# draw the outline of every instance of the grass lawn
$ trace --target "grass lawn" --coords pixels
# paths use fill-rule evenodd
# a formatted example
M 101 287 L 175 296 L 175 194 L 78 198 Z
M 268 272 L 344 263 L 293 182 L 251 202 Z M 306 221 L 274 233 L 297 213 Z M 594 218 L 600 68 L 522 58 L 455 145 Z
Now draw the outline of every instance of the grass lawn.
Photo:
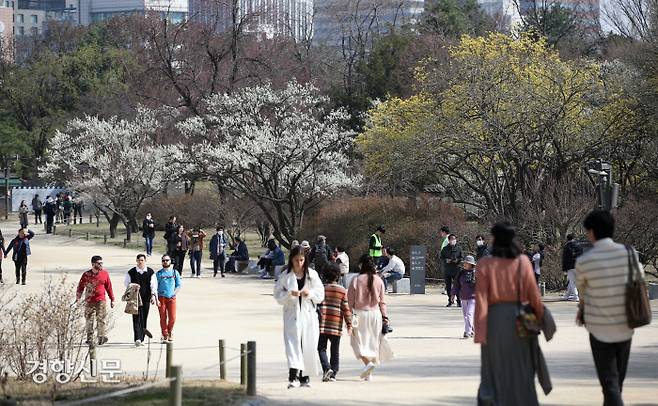
M 69 226 L 62 224 L 56 224 L 56 234 L 77 238 L 88 239 L 91 241 L 110 244 L 117 246 L 124 246 L 124 239 L 126 238 L 125 227 L 123 224 L 119 224 L 117 228 L 116 238 L 110 238 L 109 227 L 108 222 L 100 221 L 98 225 L 94 222 L 90 224 L 88 217 L 84 219 L 85 223 L 81 224 L 73 224 Z M 250 257 L 254 258 L 264 253 L 265 249 L 260 246 L 260 240 L 258 234 L 253 231 L 246 231 L 243 235 L 246 241 L 249 251 Z M 132 234 L 131 242 L 125 242 L 125 247 L 133 249 L 144 249 L 144 241 L 141 231 Z M 165 231 L 156 231 L 154 243 L 154 252 L 166 252 L 166 242 L 163 237 Z M 205 249 L 204 258 L 208 259 L 207 248 L 214 230 L 204 229 L 208 236 L 204 241 Z
M 238 384 L 223 382 L 216 380 L 184 380 L 183 387 L 183 404 L 188 405 L 239 405 L 246 398 L 245 389 Z M 0 399 L 0 405 L 7 395 L 19 404 L 41 405 L 51 404 L 51 395 L 48 384 L 38 385 L 30 381 L 9 380 L 5 386 Z M 167 383 L 162 384 L 164 385 L 126 394 L 127 395 L 92 402 L 97 406 L 123 405 L 146 406 L 169 405 L 169 387 Z M 99 395 L 111 393 L 144 383 L 140 382 L 113 384 L 86 384 L 78 382 L 74 382 L 61 386 L 54 397 L 56 402 L 79 400 Z

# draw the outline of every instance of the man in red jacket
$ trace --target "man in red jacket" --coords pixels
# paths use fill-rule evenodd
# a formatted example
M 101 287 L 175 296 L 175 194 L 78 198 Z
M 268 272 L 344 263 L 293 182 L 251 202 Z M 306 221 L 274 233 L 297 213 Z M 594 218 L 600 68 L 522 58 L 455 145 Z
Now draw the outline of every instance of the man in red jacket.
M 76 295 L 78 301 L 85 292 L 85 313 L 87 336 L 87 344 L 91 346 L 93 342 L 94 318 L 96 319 L 98 331 L 98 345 L 104 345 L 108 340 L 105 321 L 106 313 L 105 296 L 108 295 L 111 301 L 110 306 L 114 307 L 115 301 L 110 278 L 108 273 L 103 267 L 103 262 L 101 256 L 96 255 L 91 258 L 92 269 L 83 273 L 78 285 Z

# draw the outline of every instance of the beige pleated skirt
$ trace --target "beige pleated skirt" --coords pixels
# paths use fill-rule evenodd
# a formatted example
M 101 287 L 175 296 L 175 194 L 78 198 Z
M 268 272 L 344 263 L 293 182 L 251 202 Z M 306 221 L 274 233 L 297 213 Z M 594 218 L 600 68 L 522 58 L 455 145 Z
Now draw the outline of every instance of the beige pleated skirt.
M 357 326 L 353 328 L 353 333 L 350 340 L 352 348 L 357 359 L 361 360 L 361 357 L 366 357 L 373 360 L 376 364 L 392 359 L 394 354 L 385 335 L 381 334 L 383 325 L 381 313 L 378 308 L 371 310 L 354 310 L 358 321 Z

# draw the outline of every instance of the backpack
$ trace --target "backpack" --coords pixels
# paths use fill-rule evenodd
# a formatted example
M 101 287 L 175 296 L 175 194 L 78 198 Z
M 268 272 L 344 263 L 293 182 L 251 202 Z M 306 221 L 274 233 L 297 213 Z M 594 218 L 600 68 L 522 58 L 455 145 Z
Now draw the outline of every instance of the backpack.
M 314 262 L 316 271 L 321 272 L 324 267 L 329 263 L 326 245 L 322 246 L 316 245 L 315 249 L 315 253 Z

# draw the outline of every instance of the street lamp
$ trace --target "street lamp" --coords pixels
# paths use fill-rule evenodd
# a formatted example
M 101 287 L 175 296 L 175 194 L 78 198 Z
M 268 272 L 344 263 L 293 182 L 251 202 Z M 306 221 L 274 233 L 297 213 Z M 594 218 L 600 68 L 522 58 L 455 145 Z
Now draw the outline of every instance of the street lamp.
M 610 210 L 618 207 L 619 183 L 612 183 L 612 167 L 610 163 L 602 160 L 601 158 L 593 161 L 587 162 L 587 174 L 597 192 L 597 208 L 603 210 Z

